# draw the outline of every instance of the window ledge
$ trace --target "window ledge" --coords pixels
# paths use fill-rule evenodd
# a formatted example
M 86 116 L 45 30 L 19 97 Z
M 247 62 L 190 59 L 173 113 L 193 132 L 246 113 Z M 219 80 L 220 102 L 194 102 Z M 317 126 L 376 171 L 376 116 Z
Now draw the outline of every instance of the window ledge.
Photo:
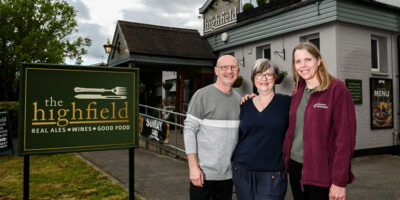
M 373 75 L 382 76 L 389 76 L 389 73 L 376 71 L 371 71 L 372 76 Z

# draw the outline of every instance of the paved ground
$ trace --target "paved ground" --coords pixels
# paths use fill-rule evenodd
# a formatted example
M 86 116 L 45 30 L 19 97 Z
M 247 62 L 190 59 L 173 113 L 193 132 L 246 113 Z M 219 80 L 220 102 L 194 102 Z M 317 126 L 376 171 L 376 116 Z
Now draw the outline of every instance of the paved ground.
M 184 200 L 188 199 L 188 173 L 187 162 L 171 158 L 139 148 L 135 150 L 135 191 L 147 200 Z M 359 157 L 353 159 L 352 166 L 356 179 L 355 183 L 348 186 L 348 199 L 361 200 L 400 200 L 400 156 L 386 155 L 373 156 Z M 126 188 L 128 185 L 128 150 L 115 150 L 111 151 L 84 152 L 78 154 L 82 157 L 116 180 Z M 286 200 L 292 199 L 289 191 Z

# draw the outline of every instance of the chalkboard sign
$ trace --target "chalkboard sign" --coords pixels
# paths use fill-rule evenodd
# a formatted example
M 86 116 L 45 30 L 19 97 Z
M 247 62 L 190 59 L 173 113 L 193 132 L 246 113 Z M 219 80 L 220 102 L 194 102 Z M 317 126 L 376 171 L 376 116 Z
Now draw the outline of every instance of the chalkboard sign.
M 9 114 L 6 112 L 0 112 L 0 151 L 5 151 L 11 149 L 13 153 L 12 135 L 9 117 Z
M 157 141 L 161 143 L 167 143 L 168 129 L 168 127 L 166 123 L 156 119 L 153 119 L 145 117 L 143 121 L 141 135 L 147 138 L 156 140 Z

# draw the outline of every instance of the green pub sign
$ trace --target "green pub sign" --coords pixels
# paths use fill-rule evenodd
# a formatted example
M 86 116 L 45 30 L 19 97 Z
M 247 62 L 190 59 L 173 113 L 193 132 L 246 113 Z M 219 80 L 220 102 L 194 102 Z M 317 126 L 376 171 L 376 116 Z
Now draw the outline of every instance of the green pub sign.
M 101 67 L 67 66 L 54 65 L 22 64 L 21 71 L 20 102 L 21 108 L 19 135 L 19 149 L 21 155 L 69 152 L 130 148 L 138 146 L 138 83 L 139 75 L 138 69 Z

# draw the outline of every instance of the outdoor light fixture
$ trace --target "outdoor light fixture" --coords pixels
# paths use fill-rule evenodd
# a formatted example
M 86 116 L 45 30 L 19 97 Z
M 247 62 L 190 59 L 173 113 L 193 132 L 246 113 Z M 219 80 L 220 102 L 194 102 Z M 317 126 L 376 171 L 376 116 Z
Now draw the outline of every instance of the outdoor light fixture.
M 110 42 L 108 38 L 106 44 L 103 45 L 103 46 L 105 50 L 106 54 L 109 54 L 111 51 L 113 47 L 113 46 Z

